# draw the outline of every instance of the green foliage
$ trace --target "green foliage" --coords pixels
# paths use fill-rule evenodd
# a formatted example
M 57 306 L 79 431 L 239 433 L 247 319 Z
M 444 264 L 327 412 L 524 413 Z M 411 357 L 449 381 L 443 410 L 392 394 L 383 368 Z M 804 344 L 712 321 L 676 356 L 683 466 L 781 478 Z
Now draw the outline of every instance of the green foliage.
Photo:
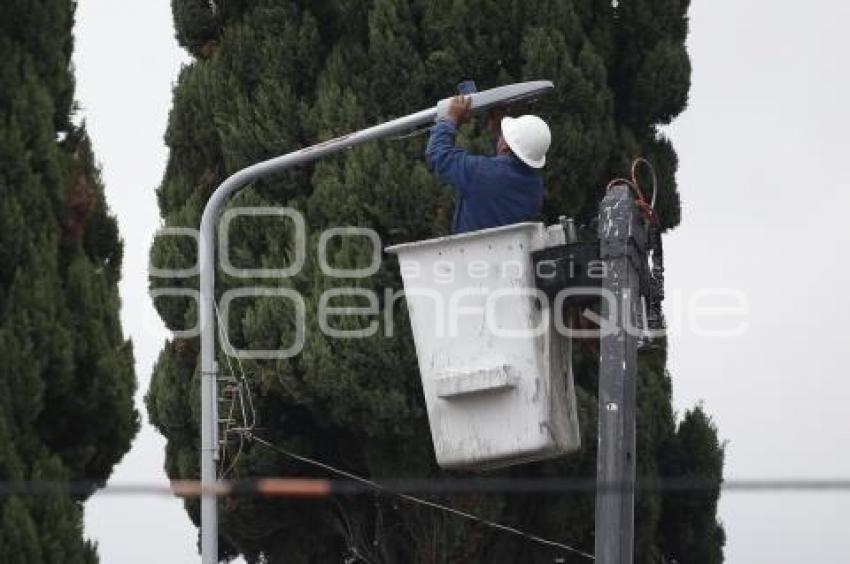
M 701 564 L 716 564 L 723 561 L 722 547 L 725 541 L 725 532 L 715 519 L 724 460 L 723 448 L 717 439 L 717 428 L 699 405 L 685 414 L 670 445 L 663 453 L 662 466 L 665 474 L 716 483 L 718 488 L 686 495 L 670 493 L 664 500 L 664 510 L 663 543 L 666 553 L 681 562 L 686 561 Z
M 625 173 L 633 155 L 644 155 L 657 164 L 660 180 L 658 207 L 665 228 L 676 227 L 680 218 L 675 151 L 656 129 L 683 110 L 689 87 L 689 63 L 685 49 L 687 2 L 679 0 L 635 0 L 618 5 L 590 0 L 358 0 L 218 2 L 173 1 L 179 37 L 197 59 L 181 73 L 166 139 L 171 149 L 166 175 L 157 193 L 167 225 L 196 227 L 208 194 L 230 174 L 252 163 L 428 106 L 452 92 L 458 80 L 473 77 L 481 89 L 526 79 L 552 78 L 559 88 L 532 109 L 549 119 L 555 139 L 546 174 L 548 220 L 567 213 L 589 221 L 609 179 Z M 262 434 L 274 443 L 367 476 L 437 476 L 404 301 L 380 300 L 381 312 L 388 310 L 396 334 L 387 338 L 383 327 L 369 339 L 332 340 L 319 331 L 315 311 L 324 290 L 353 284 L 379 292 L 401 288 L 396 265 L 390 260 L 371 279 L 337 280 L 322 275 L 316 262 L 317 235 L 326 227 L 352 225 L 374 228 L 386 244 L 431 238 L 448 233 L 453 205 L 451 193 L 436 182 L 423 163 L 424 138 L 375 143 L 256 184 L 237 199 L 239 206 L 288 206 L 304 212 L 310 234 L 306 264 L 299 275 L 273 284 L 299 290 L 308 306 L 304 353 L 288 361 L 248 363 Z M 327 503 L 282 503 L 243 499 L 223 501 L 221 533 L 225 555 L 243 554 L 252 562 L 322 562 L 339 560 L 385 562 L 552 562 L 552 551 L 436 512 L 384 499 L 360 497 Z M 147 398 L 151 420 L 168 439 L 166 470 L 173 479 L 197 476 L 198 342 L 178 340 L 163 348 Z M 685 459 L 697 448 L 723 458 L 714 430 L 686 442 L 677 432 L 664 350 L 644 358 L 640 368 L 639 473 L 650 481 L 668 472 L 714 472 L 698 464 L 688 469 L 670 462 L 673 450 Z M 542 497 L 507 496 L 453 498 L 449 501 L 488 517 L 592 550 L 594 497 L 585 493 Z M 561 460 L 503 470 L 502 475 L 594 477 L 596 434 L 595 361 L 587 350 L 579 362 L 578 394 L 584 450 Z M 242 300 L 231 313 L 229 338 L 236 347 L 267 348 L 292 344 L 295 323 L 292 310 L 279 300 Z M 281 220 L 242 219 L 232 224 L 231 260 L 245 267 L 281 267 L 293 260 L 292 232 Z M 637 503 L 637 562 L 655 562 L 665 555 L 681 554 L 682 540 L 672 522 L 677 500 L 653 493 L 640 496 Z M 257 446 L 246 446 L 232 470 L 233 477 L 323 474 Z M 194 252 L 176 237 L 158 239 L 150 253 L 156 265 L 177 268 L 195 264 Z M 197 308 L 189 301 L 164 297 L 155 304 L 168 325 L 176 329 L 193 326 Z M 342 268 L 368 264 L 370 248 L 350 242 L 330 249 L 330 262 Z M 490 145 L 480 121 L 462 130 L 462 142 L 483 151 Z M 704 554 L 722 554 L 722 533 L 698 545 L 685 545 Z M 716 505 L 705 499 L 697 504 L 703 522 L 716 527 Z M 366 328 L 370 317 L 330 321 L 338 329 Z M 152 286 L 196 286 L 197 280 L 151 279 Z M 245 284 L 218 272 L 219 293 Z M 198 520 L 197 504 L 188 504 L 189 515 Z
M 71 125 L 74 81 L 70 69 L 74 2 L 64 0 L 3 2 L 0 8 L 0 188 L 0 359 L 0 480 L 106 480 L 116 462 L 123 456 L 138 428 L 138 416 L 132 404 L 135 387 L 132 348 L 120 331 L 118 289 L 122 251 L 115 218 L 109 213 L 85 128 Z M 41 497 L 5 497 L 0 500 L 0 561 L 12 563 L 86 563 L 98 561 L 94 546 L 82 538 L 82 500 L 59 494 Z

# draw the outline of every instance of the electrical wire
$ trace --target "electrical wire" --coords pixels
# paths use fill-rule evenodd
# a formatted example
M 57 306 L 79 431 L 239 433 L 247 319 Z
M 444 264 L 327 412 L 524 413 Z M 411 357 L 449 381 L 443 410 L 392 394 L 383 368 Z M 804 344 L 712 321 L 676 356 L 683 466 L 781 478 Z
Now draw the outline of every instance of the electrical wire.
M 236 383 L 236 387 L 242 420 L 242 427 L 230 428 L 230 420 L 224 431 L 223 450 L 226 454 L 226 447 L 228 434 L 237 434 L 239 438 L 239 444 L 236 453 L 228 466 L 224 467 L 225 459 L 223 455 L 219 471 L 221 477 L 226 477 L 236 465 L 244 449 L 245 433 L 253 430 L 256 425 L 256 412 L 254 407 L 250 385 L 241 360 L 236 356 L 237 363 L 239 370 L 238 378 L 230 360 L 230 352 L 234 349 L 224 326 L 218 305 L 214 300 L 213 304 L 216 316 L 218 329 L 221 342 L 226 344 L 225 358 L 230 376 Z M 231 413 L 228 417 L 231 421 L 237 399 L 235 395 L 231 403 Z M 245 401 L 245 396 L 247 396 L 251 416 L 249 425 Z
M 250 387 L 250 383 L 243 366 L 240 357 L 236 355 L 236 360 L 242 380 L 245 387 L 245 392 L 244 397 L 246 397 L 248 401 L 248 407 L 251 414 L 251 423 L 249 424 L 245 423 L 245 427 L 250 430 L 253 430 L 256 426 L 256 412 L 253 401 L 252 392 Z M 242 407 L 244 411 L 244 399 L 242 395 L 240 395 L 240 400 L 242 403 Z
M 228 423 L 224 430 L 224 439 L 221 443 L 221 448 L 222 454 L 219 467 L 219 477 L 226 477 L 235 466 L 242 452 L 244 444 L 244 436 L 239 434 L 240 444 L 229 466 L 225 467 L 225 463 L 227 451 L 227 440 L 230 430 L 229 426 L 230 422 L 233 418 L 233 413 L 235 409 L 236 395 L 231 399 L 230 412 L 228 415 Z M 229 343 L 225 332 L 223 326 L 218 304 L 214 300 L 213 304 L 217 320 L 217 325 L 221 341 Z M 238 381 L 231 362 L 226 350 L 225 355 L 226 362 L 230 376 L 238 385 Z M 218 384 L 215 388 L 218 389 Z
M 368 479 L 334 467 L 330 465 L 291 452 L 254 435 L 249 435 L 250 439 L 262 445 L 279 454 L 328 471 L 365 485 L 376 490 L 399 498 L 409 502 L 425 506 L 476 522 L 491 528 L 519 536 L 528 540 L 544 545 L 560 549 L 590 560 L 595 560 L 594 556 L 577 548 L 555 541 L 551 540 L 505 525 L 441 504 L 389 489 L 385 486 Z
M 733 492 L 762 493 L 772 492 L 787 493 L 831 493 L 850 494 L 850 479 L 739 479 L 723 480 L 707 478 L 682 478 L 657 479 L 615 484 L 602 484 L 591 478 L 479 478 L 457 479 L 388 479 L 377 482 L 382 491 L 426 495 L 506 494 L 519 495 L 550 495 L 572 493 L 622 492 L 628 491 L 684 495 L 692 493 Z M 347 480 L 316 478 L 251 478 L 253 479 L 220 480 L 208 486 L 197 480 L 175 480 L 169 483 L 151 482 L 115 483 L 104 486 L 102 481 L 64 481 L 52 480 L 0 481 L 0 496 L 62 496 L 87 497 L 95 492 L 99 495 L 160 495 L 190 498 L 205 495 L 220 497 L 254 496 L 288 498 L 325 498 L 335 495 L 359 495 L 376 493 L 375 487 L 357 480 Z
M 243 414 L 243 429 L 252 430 L 256 427 L 256 411 L 254 405 L 250 383 L 243 365 L 239 356 L 234 354 L 241 378 L 239 382 L 245 387 L 244 394 L 240 392 L 240 403 Z M 223 326 L 221 314 L 217 302 L 213 303 L 216 315 L 220 337 L 223 343 L 226 343 L 228 350 L 224 351 L 229 370 L 231 374 L 235 379 L 235 374 L 231 361 L 229 351 L 235 350 Z M 246 414 L 250 412 L 251 416 L 251 421 L 249 425 Z M 244 399 L 247 397 L 248 403 L 248 409 L 246 412 Z
M 651 175 L 653 188 L 652 197 L 650 201 L 650 205 L 653 209 L 655 208 L 657 193 L 657 176 L 653 165 L 646 159 L 642 157 L 638 157 L 633 161 L 631 169 L 631 178 L 633 183 L 638 184 L 637 175 L 638 167 L 642 164 L 649 169 Z
M 225 429 L 225 439 L 221 444 L 221 458 L 219 466 L 219 477 L 223 478 L 227 476 L 232 469 L 239 457 L 243 448 L 244 442 L 244 438 L 241 434 L 239 437 L 239 446 L 231 464 L 227 467 L 225 467 L 225 462 L 228 458 L 227 443 L 227 436 L 229 429 Z M 227 421 L 233 420 L 235 410 L 236 398 L 235 395 L 231 400 L 227 417 Z
M 655 226 L 659 226 L 660 222 L 654 207 L 657 194 L 657 178 L 653 167 L 649 161 L 641 157 L 633 161 L 630 172 L 631 176 L 629 179 L 623 178 L 616 178 L 608 183 L 605 189 L 606 192 L 616 185 L 623 184 L 627 185 L 634 193 L 636 198 L 636 204 L 644 216 L 647 222 Z M 637 178 L 637 171 L 640 164 L 644 164 L 650 168 L 652 174 L 653 184 L 653 194 L 651 202 L 647 201 Z

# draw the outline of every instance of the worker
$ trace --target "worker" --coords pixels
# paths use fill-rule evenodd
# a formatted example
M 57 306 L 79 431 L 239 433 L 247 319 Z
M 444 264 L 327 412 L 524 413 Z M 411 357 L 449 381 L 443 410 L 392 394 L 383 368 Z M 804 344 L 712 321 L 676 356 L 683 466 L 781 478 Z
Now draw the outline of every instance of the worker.
M 546 164 L 546 154 L 552 142 L 549 126 L 538 116 L 525 115 L 518 118 L 504 117 L 505 109 L 491 111 L 490 128 L 495 140 L 496 157 L 488 157 L 473 155 L 455 145 L 457 130 L 471 116 L 471 97 L 457 96 L 450 101 L 446 115 L 432 128 L 426 151 L 426 161 L 442 181 L 448 183 L 458 192 L 459 198 L 454 216 L 453 230 L 456 234 L 521 222 L 540 220 L 544 189 L 539 170 Z

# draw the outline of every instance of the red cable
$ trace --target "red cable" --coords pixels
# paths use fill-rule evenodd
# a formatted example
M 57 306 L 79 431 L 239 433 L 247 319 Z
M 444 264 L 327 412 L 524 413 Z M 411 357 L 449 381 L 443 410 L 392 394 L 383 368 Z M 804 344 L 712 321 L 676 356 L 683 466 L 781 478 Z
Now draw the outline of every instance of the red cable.
M 610 182 L 606 187 L 606 192 L 613 186 L 617 184 L 626 184 L 635 193 L 637 206 L 647 221 L 656 226 L 660 225 L 660 221 L 657 214 L 651 205 L 647 202 L 638 182 L 636 174 L 638 165 L 642 162 L 648 164 L 651 168 L 651 164 L 643 158 L 638 158 L 633 161 L 631 168 L 631 179 L 620 178 L 616 178 Z

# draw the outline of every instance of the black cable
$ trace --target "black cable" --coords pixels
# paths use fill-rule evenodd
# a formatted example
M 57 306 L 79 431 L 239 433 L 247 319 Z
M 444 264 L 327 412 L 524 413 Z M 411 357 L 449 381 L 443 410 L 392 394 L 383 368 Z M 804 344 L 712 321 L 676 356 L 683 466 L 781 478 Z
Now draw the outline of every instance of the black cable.
M 330 472 L 340 475 L 378 491 L 397 497 L 406 501 L 429 507 L 455 515 L 501 531 L 510 533 L 540 544 L 561 549 L 565 551 L 592 560 L 596 560 L 593 555 L 568 545 L 540 537 L 515 528 L 482 518 L 476 515 L 437 503 L 419 498 L 390 489 L 384 485 L 318 461 L 290 452 L 252 434 L 251 439 L 284 456 L 315 466 L 322 468 Z

